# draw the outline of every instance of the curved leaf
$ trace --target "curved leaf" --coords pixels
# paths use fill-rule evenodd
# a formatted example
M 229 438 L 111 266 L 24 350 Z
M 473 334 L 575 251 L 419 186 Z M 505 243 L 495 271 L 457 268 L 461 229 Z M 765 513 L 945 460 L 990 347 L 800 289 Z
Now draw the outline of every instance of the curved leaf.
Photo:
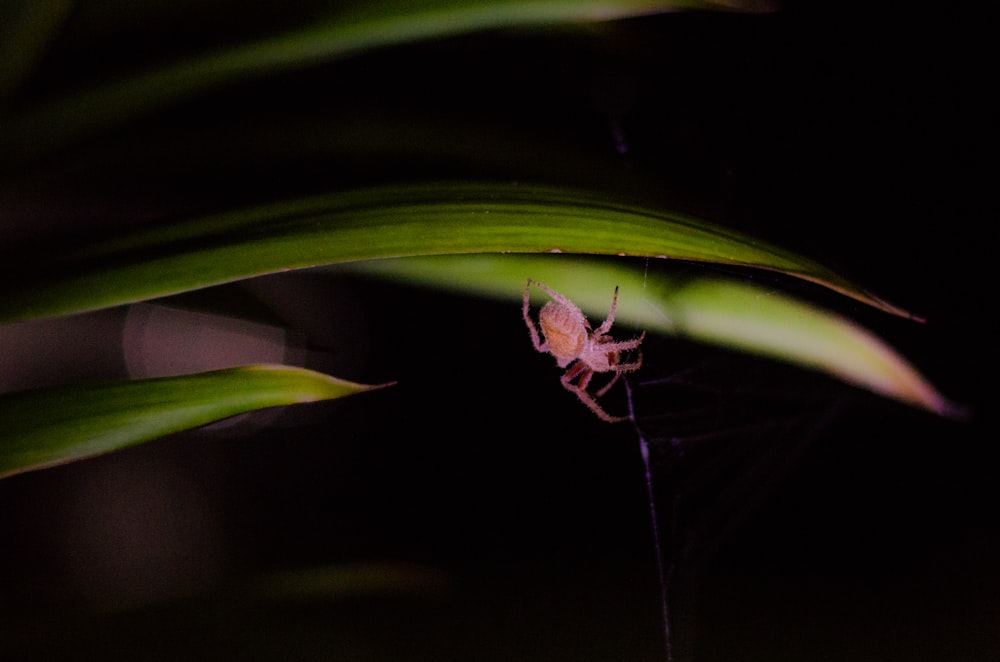
M 608 20 L 688 8 L 738 10 L 756 10 L 755 2 L 738 3 L 703 0 L 550 0 L 527 2 L 520 0 L 425 0 L 421 2 L 382 1 L 349 3 L 333 16 L 311 21 L 306 27 L 204 55 L 182 59 L 175 64 L 94 87 L 9 120 L 0 132 L 0 154 L 7 158 L 32 155 L 226 83 L 280 71 L 296 70 L 314 63 L 348 57 L 379 48 L 489 29 Z
M 814 282 L 902 317 L 912 315 L 872 295 L 816 262 L 718 226 L 685 216 L 647 209 L 571 189 L 507 184 L 456 183 L 372 188 L 298 200 L 200 219 L 77 248 L 34 265 L 30 273 L 11 274 L 0 287 L 0 322 L 86 311 L 168 295 L 278 271 L 374 258 L 467 253 L 563 252 L 666 258 L 763 268 Z M 6 262 L 17 264 L 15 255 Z
M 0 7 L 0 107 L 28 79 L 45 53 L 50 40 L 57 32 L 73 9 L 73 0 L 6 0 Z
M 896 400 L 946 416 L 962 417 L 962 410 L 939 393 L 911 364 L 875 335 L 847 319 L 773 291 L 734 281 L 704 278 L 683 280 L 658 273 L 647 274 L 619 265 L 566 256 L 452 256 L 364 262 L 340 267 L 353 272 L 509 300 L 520 300 L 528 277 L 539 280 L 567 296 L 594 320 L 606 317 L 614 286 L 620 289 L 615 323 L 635 326 L 647 331 L 682 336 L 772 358 L 829 374 L 843 381 Z M 540 303 L 544 295 L 532 287 L 532 297 Z
M 0 478 L 26 471 L 48 467 L 108 452 L 249 411 L 269 407 L 337 398 L 388 385 L 370 386 L 341 380 L 309 370 L 277 365 L 259 365 L 181 376 L 57 387 L 0 395 Z

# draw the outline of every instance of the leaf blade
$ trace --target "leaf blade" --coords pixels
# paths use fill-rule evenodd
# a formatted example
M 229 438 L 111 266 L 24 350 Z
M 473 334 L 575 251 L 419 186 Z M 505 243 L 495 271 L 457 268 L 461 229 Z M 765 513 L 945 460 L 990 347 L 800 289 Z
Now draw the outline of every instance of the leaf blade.
M 613 288 L 619 288 L 616 324 L 629 325 L 655 333 L 677 336 L 771 358 L 827 374 L 842 381 L 883 396 L 945 417 L 964 418 L 964 410 L 941 394 L 909 361 L 872 333 L 848 319 L 774 291 L 739 282 L 715 278 L 682 279 L 573 256 L 484 256 L 480 255 L 373 261 L 339 266 L 338 270 L 510 301 L 520 301 L 527 277 L 542 281 L 568 297 L 593 319 L 606 317 Z M 533 301 L 539 305 L 545 298 L 538 292 L 532 292 Z
M 73 385 L 4 394 L 0 400 L 0 478 L 98 455 L 257 409 L 337 398 L 387 386 L 358 384 L 305 369 L 274 365 L 256 365 L 188 375 L 137 380 L 127 380 L 87 385 Z
M 509 184 L 441 183 L 369 188 L 292 201 L 186 222 L 80 248 L 35 266 L 29 274 L 13 275 L 0 286 L 0 321 L 13 321 L 86 311 L 144 300 L 279 271 L 376 258 L 469 253 L 579 253 L 678 259 L 762 268 L 813 282 L 895 315 L 914 317 L 814 261 L 718 226 L 682 215 L 642 208 L 598 195 L 562 188 Z
M 236 81 L 283 71 L 293 71 L 316 63 L 346 58 L 382 48 L 492 29 L 603 21 L 684 9 L 711 9 L 761 11 L 751 3 L 717 3 L 706 0 L 545 0 L 537 2 L 506 0 L 483 2 L 472 0 L 428 0 L 406 3 L 385 1 L 349 3 L 332 16 L 310 20 L 305 26 L 229 48 L 185 58 L 164 66 L 94 86 L 7 120 L 0 134 L 0 154 L 7 159 L 31 158 L 73 141 L 179 101 Z

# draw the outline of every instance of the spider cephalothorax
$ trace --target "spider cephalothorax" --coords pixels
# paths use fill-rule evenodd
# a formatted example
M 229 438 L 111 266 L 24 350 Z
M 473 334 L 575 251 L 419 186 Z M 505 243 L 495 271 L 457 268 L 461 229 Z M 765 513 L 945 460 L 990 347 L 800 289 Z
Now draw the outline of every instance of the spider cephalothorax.
M 553 354 L 560 368 L 568 368 L 561 378 L 562 386 L 571 391 L 599 417 L 608 422 L 620 422 L 628 418 L 609 415 L 596 400 L 607 392 L 618 380 L 623 373 L 637 370 L 641 365 L 641 353 L 634 361 L 621 363 L 621 352 L 638 349 L 645 335 L 645 331 L 636 339 L 616 342 L 608 333 L 614 321 L 618 290 L 616 286 L 608 317 L 596 330 L 592 328 L 580 309 L 565 297 L 541 283 L 528 278 L 523 299 L 523 316 L 536 351 Z M 530 287 L 533 283 L 553 299 L 545 303 L 538 314 L 539 332 L 529 314 Z M 612 379 L 592 396 L 587 389 L 594 374 L 599 372 L 614 372 Z

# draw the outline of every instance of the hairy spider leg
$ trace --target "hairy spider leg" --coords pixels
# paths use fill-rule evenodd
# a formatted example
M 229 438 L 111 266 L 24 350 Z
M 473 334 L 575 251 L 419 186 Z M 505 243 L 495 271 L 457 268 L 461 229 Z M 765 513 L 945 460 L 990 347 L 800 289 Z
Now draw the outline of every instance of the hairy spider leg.
M 604 322 L 594 331 L 595 335 L 600 336 L 606 334 L 611 328 L 614 321 L 617 303 L 618 292 L 619 288 L 616 285 L 608 316 Z
M 636 371 L 642 366 L 642 355 L 640 351 L 634 361 L 625 363 L 616 363 L 612 365 L 611 370 L 615 373 L 611 380 L 595 393 L 597 398 L 601 397 L 608 392 L 613 385 L 620 379 L 622 373 Z M 617 353 L 638 348 L 646 335 L 644 330 L 640 336 L 632 340 L 607 343 L 601 345 L 602 349 L 607 349 L 609 354 L 612 352 Z
M 613 369 L 614 375 L 609 382 L 596 392 L 595 397 L 599 398 L 606 394 L 611 388 L 620 378 L 623 373 L 635 371 L 641 367 L 642 363 L 642 355 L 640 351 L 635 361 L 627 363 L 620 363 L 615 365 Z M 634 340 L 615 344 L 627 344 L 632 346 L 620 348 L 623 349 L 633 349 L 641 343 L 645 335 L 644 331 L 641 336 Z
M 568 368 L 561 378 L 565 383 L 572 383 L 575 379 L 579 378 L 579 382 L 575 386 L 581 389 L 586 389 L 594 375 L 594 371 L 582 360 L 577 360 Z
M 638 348 L 644 339 L 646 333 L 644 330 L 638 337 L 628 340 L 621 341 L 603 342 L 599 345 L 602 350 L 607 350 L 607 353 L 616 353 L 630 350 Z M 627 364 L 618 364 L 618 369 L 622 369 L 621 366 L 632 365 L 631 362 Z M 634 363 L 641 363 L 640 359 Z
M 622 372 L 616 371 L 613 376 L 609 382 L 596 392 L 595 397 L 599 398 L 606 394 L 615 383 L 620 379 Z
M 548 342 L 541 339 L 541 335 L 530 315 L 530 288 L 533 283 L 546 293 L 556 302 L 576 312 L 580 317 L 591 339 L 600 338 L 609 331 L 614 321 L 617 303 L 618 287 L 616 287 L 607 319 L 595 331 L 590 331 L 589 322 L 576 305 L 554 290 L 528 277 L 523 295 L 522 314 L 535 349 L 541 353 L 550 352 Z M 628 417 L 615 417 L 608 414 L 587 390 L 595 372 L 584 360 L 576 359 L 569 367 L 560 379 L 563 386 L 576 394 L 578 398 L 602 420 L 613 423 L 628 420 Z M 634 362 L 616 364 L 610 368 L 614 374 L 609 382 L 598 391 L 595 397 L 602 397 L 620 378 L 622 373 L 638 370 L 642 363 L 641 352 Z M 614 341 L 599 343 L 601 350 L 608 354 L 622 352 L 638 348 L 645 336 L 645 331 L 637 338 L 625 341 Z M 580 383 L 572 383 L 577 379 Z
M 531 284 L 534 284 L 556 301 L 573 309 L 579 311 L 579 308 L 564 296 L 540 282 L 529 278 L 526 285 L 525 292 L 525 299 L 527 300 Z
M 525 322 L 528 328 L 533 345 L 537 351 L 542 352 L 546 351 L 540 340 L 538 331 L 530 315 L 529 307 L 530 297 L 530 287 L 532 280 L 528 279 L 523 298 L 522 314 Z
M 562 385 L 568 390 L 574 393 L 593 413 L 606 422 L 613 423 L 624 421 L 627 417 L 617 417 L 609 415 L 585 388 L 572 383 L 572 380 L 583 375 L 581 382 L 588 383 L 593 375 L 593 371 L 581 361 L 572 366 L 563 376 L 561 380 Z

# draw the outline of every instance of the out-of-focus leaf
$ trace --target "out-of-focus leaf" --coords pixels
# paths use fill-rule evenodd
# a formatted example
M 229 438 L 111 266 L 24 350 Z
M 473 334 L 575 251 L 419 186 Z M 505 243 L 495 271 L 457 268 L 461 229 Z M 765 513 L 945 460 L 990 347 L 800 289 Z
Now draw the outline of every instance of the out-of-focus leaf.
M 397 562 L 341 564 L 300 569 L 273 573 L 250 580 L 239 593 L 241 599 L 259 601 L 287 601 L 340 600 L 361 597 L 408 594 L 423 595 L 443 594 L 449 587 L 452 578 L 439 569 Z
M 35 155 L 51 148 L 226 83 L 275 72 L 298 69 L 314 63 L 348 57 L 379 48 L 491 29 L 602 21 L 682 9 L 756 10 L 760 2 L 719 3 L 702 0 L 439 0 L 412 1 L 384 0 L 348 3 L 334 15 L 311 21 L 307 26 L 220 51 L 182 59 L 161 68 L 95 86 L 10 119 L 0 131 L 0 154 L 8 158 Z
M 68 15 L 73 5 L 72 0 L 6 0 L 0 6 L 0 107 L 30 75 L 48 47 L 50 39 Z
M 520 300 L 528 277 L 542 282 L 568 297 L 594 320 L 605 319 L 615 286 L 620 287 L 615 324 L 631 325 L 652 332 L 676 335 L 772 358 L 826 373 L 843 381 L 896 400 L 946 416 L 962 417 L 963 411 L 940 393 L 906 359 L 869 331 L 840 316 L 773 291 L 738 282 L 714 278 L 673 279 L 658 272 L 650 274 L 626 266 L 568 256 L 450 256 L 442 257 L 368 261 L 338 267 L 352 272 L 508 300 Z M 532 298 L 538 303 L 545 294 L 532 287 Z

